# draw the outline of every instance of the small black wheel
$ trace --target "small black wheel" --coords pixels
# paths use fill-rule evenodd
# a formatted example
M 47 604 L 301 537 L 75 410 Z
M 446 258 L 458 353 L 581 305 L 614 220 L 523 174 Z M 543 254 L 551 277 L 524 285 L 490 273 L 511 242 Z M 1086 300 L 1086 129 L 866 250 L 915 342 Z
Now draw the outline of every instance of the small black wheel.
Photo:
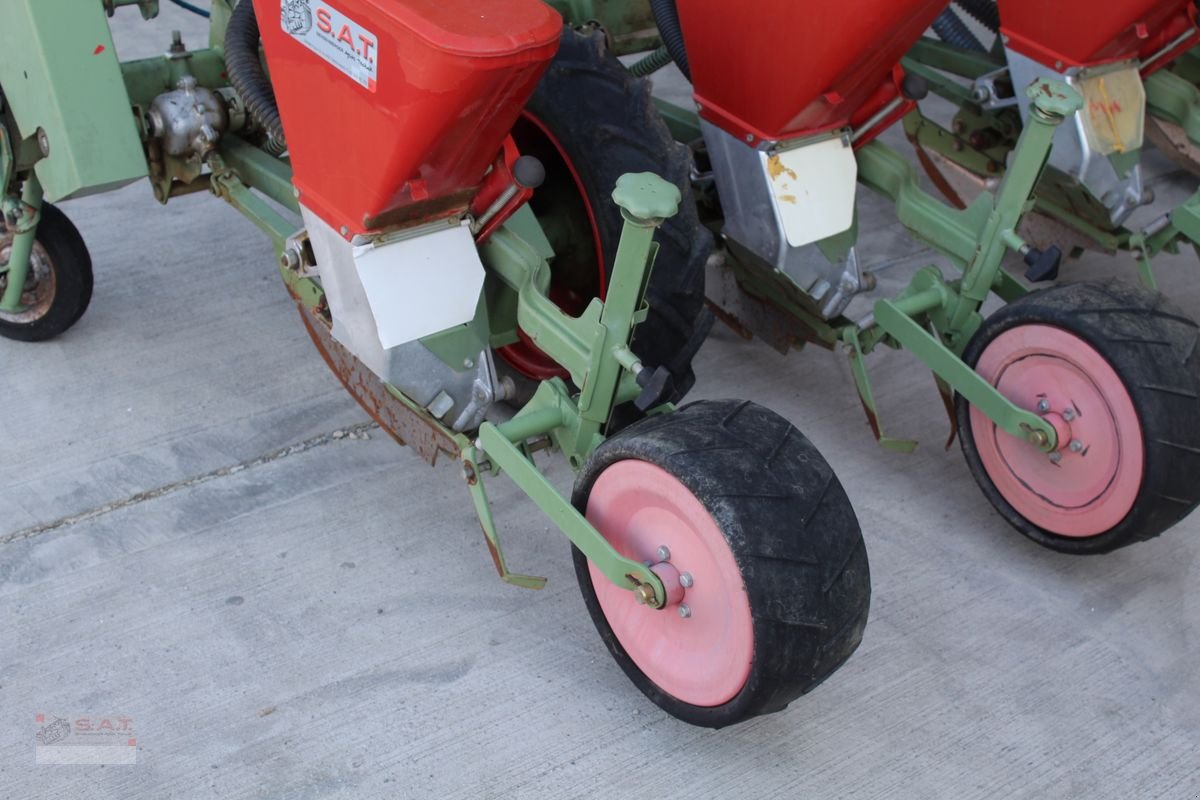
M 961 397 L 957 397 L 957 416 L 965 459 L 988 500 L 1011 525 L 1035 542 L 1057 551 L 1072 554 L 1103 553 L 1157 536 L 1192 512 L 1200 497 L 1200 351 L 1200 327 L 1159 294 L 1115 281 L 1061 285 L 1034 292 L 1004 307 L 987 319 L 966 348 L 963 359 L 1019 407 L 1038 413 L 1057 429 L 1060 449 L 1050 455 L 1002 431 Z
M 660 611 L 636 603 L 633 593 L 610 583 L 574 548 L 574 566 L 586 606 L 603 641 L 622 670 L 645 695 L 673 716 L 695 725 L 718 728 L 781 709 L 822 682 L 847 660 L 862 640 L 871 596 L 868 560 L 856 515 L 834 472 L 814 446 L 787 419 L 747 401 L 704 401 L 636 422 L 597 448 L 574 485 L 573 502 L 623 556 L 652 564 L 668 590 L 668 606 Z
M 679 213 L 662 227 L 656 237 L 659 249 L 647 292 L 650 315 L 636 330 L 632 348 L 648 367 L 667 366 L 673 377 L 677 400 L 695 383 L 690 361 L 713 323 L 704 306 L 704 265 L 712 249 L 712 236 L 700 223 L 690 189 L 691 155 L 687 148 L 675 142 L 655 107 L 648 82 L 634 78 L 606 48 L 602 32 L 581 33 L 565 27 L 558 52 L 512 133 L 521 152 L 537 157 L 546 167 L 546 177 L 529 204 L 542 223 L 555 251 L 550 295 L 567 313 L 578 314 L 592 298 L 604 296 L 623 226 L 621 213 L 611 196 L 618 178 L 624 173 L 655 172 L 676 185 L 684 196 Z M 528 378 L 543 379 L 565 373 L 527 340 L 501 349 L 501 355 Z
M 0 311 L 0 336 L 21 341 L 43 341 L 63 333 L 78 321 L 86 310 L 92 296 L 93 280 L 91 260 L 82 236 L 64 213 L 50 203 L 43 203 L 22 298 L 23 309 L 17 312 Z M 7 264 L 13 235 L 0 219 L 0 264 Z M 7 287 L 7 275 L 0 272 L 0 297 Z

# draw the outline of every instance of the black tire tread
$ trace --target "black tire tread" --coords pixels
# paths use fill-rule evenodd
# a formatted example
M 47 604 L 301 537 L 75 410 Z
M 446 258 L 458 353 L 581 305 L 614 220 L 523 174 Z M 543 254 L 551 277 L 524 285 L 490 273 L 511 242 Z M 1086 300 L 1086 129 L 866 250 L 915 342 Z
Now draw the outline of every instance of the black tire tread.
M 655 172 L 676 185 L 684 196 L 679 213 L 660 228 L 655 238 L 660 248 L 646 294 L 651 313 L 635 332 L 632 350 L 650 367 L 665 366 L 673 373 L 677 399 L 682 398 L 695 382 L 690 359 L 712 323 L 704 304 L 704 265 L 713 247 L 711 234 L 700 222 L 690 188 L 691 151 L 673 140 L 652 99 L 649 81 L 636 78 L 607 50 L 601 31 L 580 32 L 565 26 L 558 55 L 547 70 L 526 108 L 552 131 L 568 153 L 587 191 L 598 223 L 609 275 L 624 221 L 610 195 L 618 177 L 627 172 Z
M 1200 424 L 1200 364 L 1192 360 L 1200 335 L 1200 326 L 1161 294 L 1114 280 L 1057 285 L 1031 294 L 1000 309 L 986 321 L 964 352 L 964 360 L 973 367 L 990 341 L 1006 329 L 1022 324 L 1051 324 L 1083 338 L 1104 357 L 1124 381 L 1141 423 L 1146 450 L 1143 486 L 1129 514 L 1111 530 L 1086 539 L 1057 536 L 1026 521 L 998 494 L 983 468 L 970 436 L 968 405 L 961 396 L 957 400 L 957 413 L 964 456 L 984 493 L 1010 525 L 1038 543 L 1057 551 L 1075 554 L 1100 554 L 1156 537 L 1188 515 L 1200 501 Z
M 85 313 L 92 297 L 94 281 L 91 259 L 84 241 L 77 228 L 59 208 L 45 201 L 41 208 L 41 217 L 36 234 L 36 240 L 45 250 L 55 274 L 55 297 L 44 315 L 26 324 L 0 320 L 0 336 L 15 340 L 29 342 L 44 341 L 58 336 L 74 325 Z
M 721 707 L 705 708 L 685 704 L 661 691 L 642 674 L 622 650 L 596 602 L 585 557 L 575 549 L 576 572 L 587 606 L 608 649 L 636 686 L 661 707 L 687 722 L 717 728 L 785 708 L 791 701 L 813 689 L 845 662 L 861 642 L 869 611 L 870 581 L 866 550 L 852 506 L 835 474 L 813 445 L 786 420 L 761 406 L 733 401 L 703 401 L 632 425 L 600 446 L 577 479 L 573 501 L 583 511 L 594 482 L 605 468 L 622 459 L 646 460 L 665 469 L 687 486 L 717 520 L 742 571 L 754 621 L 756 650 L 750 678 L 740 694 Z

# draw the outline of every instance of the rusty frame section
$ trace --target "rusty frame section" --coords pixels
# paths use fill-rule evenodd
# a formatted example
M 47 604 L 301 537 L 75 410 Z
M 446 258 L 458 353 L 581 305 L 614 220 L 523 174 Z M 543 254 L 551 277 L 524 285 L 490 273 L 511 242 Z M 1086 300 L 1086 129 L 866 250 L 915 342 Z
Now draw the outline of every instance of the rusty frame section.
M 400 444 L 409 446 L 433 467 L 441 454 L 458 461 L 461 457 L 462 448 L 459 441 L 445 432 L 441 425 L 426 413 L 406 403 L 388 389 L 385 383 L 367 368 L 344 347 L 334 339 L 324 321 L 314 316 L 313 310 L 297 298 L 297 308 L 306 329 L 316 348 L 346 390 L 375 421 Z

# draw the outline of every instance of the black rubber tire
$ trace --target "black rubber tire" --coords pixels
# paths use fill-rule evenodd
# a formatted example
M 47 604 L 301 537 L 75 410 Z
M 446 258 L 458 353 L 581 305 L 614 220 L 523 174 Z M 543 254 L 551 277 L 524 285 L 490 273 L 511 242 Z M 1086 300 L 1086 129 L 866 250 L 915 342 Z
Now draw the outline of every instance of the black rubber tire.
M 0 337 L 29 342 L 48 340 L 63 333 L 80 319 L 89 305 L 93 289 L 93 276 L 91 260 L 84 240 L 75 226 L 60 209 L 48 202 L 43 203 L 35 240 L 45 253 L 54 277 L 54 294 L 49 306 L 41 315 L 32 320 L 19 322 L 6 319 L 0 313 Z M 7 230 L 0 219 L 0 231 Z
M 1005 306 L 988 318 L 969 344 L 962 357 L 973 368 L 989 343 L 1006 330 L 1025 324 L 1054 325 L 1084 340 L 1107 361 L 1123 382 L 1133 402 L 1142 430 L 1145 452 L 1142 486 L 1130 511 L 1116 526 L 1092 537 L 1074 538 L 1054 534 L 1026 520 L 1000 495 L 981 462 L 969 422 L 969 404 L 959 395 L 955 405 L 963 452 L 970 469 L 986 497 L 1008 523 L 1036 543 L 1059 552 L 1071 554 L 1101 554 L 1157 536 L 1187 516 L 1200 502 L 1200 381 L 1200 327 L 1161 295 L 1139 286 L 1113 281 L 1057 285 L 1028 295 Z
M 703 401 L 635 423 L 601 445 L 588 461 L 574 485 L 573 504 L 584 513 L 595 480 L 612 464 L 629 458 L 648 462 L 667 471 L 687 487 L 716 520 L 741 571 L 753 618 L 754 653 L 749 676 L 738 695 L 716 708 L 691 705 L 668 694 L 650 680 L 624 651 L 597 601 L 586 558 L 573 547 L 575 570 L 585 603 L 602 640 L 622 670 L 645 695 L 671 715 L 694 725 L 718 728 L 781 709 L 825 680 L 849 658 L 861 641 L 869 612 L 870 582 L 867 554 L 855 513 L 836 475 L 817 449 L 788 421 L 761 406 L 742 401 Z
M 712 316 L 704 307 L 704 266 L 713 246 L 710 232 L 700 224 L 690 186 L 691 151 L 673 140 L 651 97 L 649 81 L 634 78 L 607 49 L 602 32 L 581 33 L 564 27 L 560 49 L 525 108 L 557 141 L 578 176 L 596 220 L 606 275 L 610 276 L 623 224 L 621 212 L 611 198 L 617 179 L 624 173 L 653 172 L 676 184 L 684 197 L 678 214 L 663 225 L 656 236 L 659 250 L 647 292 L 650 309 L 648 319 L 637 328 L 632 348 L 648 367 L 667 366 L 674 378 L 677 401 L 695 384 L 690 360 L 712 326 Z M 594 242 L 577 237 L 555 260 L 555 279 L 567 281 L 574 293 L 587 299 L 599 294 Z M 530 203 L 535 213 L 548 213 L 570 201 L 553 187 L 575 182 L 571 175 L 555 175 L 555 155 L 535 152 L 547 164 L 548 178 Z M 580 275 L 562 275 L 568 263 L 584 265 Z M 517 144 L 528 153 L 527 141 L 523 142 L 518 123 Z

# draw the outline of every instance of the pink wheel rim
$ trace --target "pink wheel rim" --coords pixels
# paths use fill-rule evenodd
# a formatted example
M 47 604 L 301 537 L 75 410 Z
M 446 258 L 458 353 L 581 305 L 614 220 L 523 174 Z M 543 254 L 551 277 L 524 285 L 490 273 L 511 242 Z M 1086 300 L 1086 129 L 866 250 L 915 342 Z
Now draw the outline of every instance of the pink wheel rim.
M 1110 364 L 1084 340 L 1062 329 L 1046 325 L 1022 325 L 1001 333 L 984 349 L 976 371 L 1020 407 L 1038 414 L 1051 423 L 1059 434 L 1059 448 L 1054 455 L 1041 452 L 1033 445 L 1003 432 L 975 407 L 970 408 L 970 424 L 981 462 L 999 493 L 1024 519 L 1053 534 L 1079 538 L 1099 535 L 1115 527 L 1130 512 L 1141 488 L 1144 470 L 1144 440 L 1136 411 L 1125 385 Z
M 623 460 L 607 468 L 595 482 L 588 500 L 586 517 L 623 556 L 643 562 L 659 562 L 659 547 L 669 548 L 669 565 L 693 578 L 679 604 L 658 610 L 637 604 L 633 593 L 611 583 L 593 565 L 589 565 L 595 595 L 612 631 L 632 661 L 656 685 L 680 701 L 709 708 L 726 703 L 738 694 L 749 677 L 754 647 L 753 622 L 741 572 L 716 521 L 697 498 L 669 472 L 643 461 Z M 684 605 L 689 616 L 679 613 Z

